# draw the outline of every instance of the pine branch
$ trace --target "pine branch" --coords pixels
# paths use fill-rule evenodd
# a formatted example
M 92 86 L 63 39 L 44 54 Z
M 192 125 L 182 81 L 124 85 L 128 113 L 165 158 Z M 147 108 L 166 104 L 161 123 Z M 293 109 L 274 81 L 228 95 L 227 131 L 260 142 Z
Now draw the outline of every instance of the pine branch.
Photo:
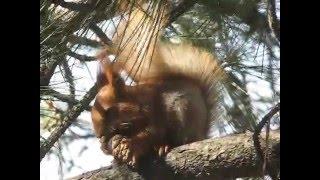
M 82 62 L 87 62 L 94 61 L 97 59 L 94 57 L 83 55 L 78 54 L 72 51 L 69 51 L 68 54 L 70 56 L 76 59 L 77 59 Z
M 41 143 L 40 148 L 40 162 L 54 144 L 61 136 L 66 130 L 76 119 L 86 107 L 88 107 L 90 103 L 94 98 L 97 92 L 97 88 L 96 83 L 87 93 L 79 103 L 78 103 L 71 109 L 67 112 L 65 117 L 63 118 L 62 122 L 51 134 L 47 140 Z
M 40 95 L 42 96 L 46 95 L 51 96 L 63 102 L 65 102 L 71 105 L 75 105 L 79 103 L 80 102 L 72 97 L 73 96 L 63 94 L 51 88 L 45 88 L 40 91 Z M 88 111 L 92 110 L 91 109 L 91 106 L 89 106 L 84 109 Z
M 81 45 L 90 46 L 94 48 L 97 48 L 103 46 L 101 45 L 104 45 L 99 42 L 91 39 L 85 38 L 87 37 L 82 37 L 74 35 L 70 35 L 69 38 L 69 43 L 73 44 L 77 44 Z

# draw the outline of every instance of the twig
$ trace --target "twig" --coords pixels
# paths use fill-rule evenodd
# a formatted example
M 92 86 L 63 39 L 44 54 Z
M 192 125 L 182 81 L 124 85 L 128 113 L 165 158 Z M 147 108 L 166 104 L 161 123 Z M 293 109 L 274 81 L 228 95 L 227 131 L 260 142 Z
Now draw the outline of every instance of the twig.
M 82 11 L 86 11 L 88 12 L 93 11 L 95 6 L 91 4 L 83 3 L 67 2 L 63 0 L 52 0 L 52 3 L 60 6 L 64 8 L 66 8 L 72 11 L 79 11 L 77 12 L 81 11 L 84 12 Z
M 279 42 L 280 42 L 280 24 L 278 19 L 277 18 L 276 13 L 275 0 L 268 0 L 267 5 L 268 22 L 268 25 L 271 31 L 276 37 Z
M 99 38 L 104 44 L 111 46 L 112 42 L 103 31 L 99 26 L 93 23 L 90 23 L 89 27 Z
M 55 68 L 64 60 L 64 56 L 60 56 L 55 58 L 50 61 L 50 63 L 45 63 L 41 65 L 40 70 L 40 86 L 48 86 L 50 82 L 50 80 L 54 73 Z
M 75 99 L 68 95 L 63 94 L 48 87 L 49 88 L 46 88 L 40 91 L 41 95 L 48 95 L 53 97 L 63 102 L 65 102 L 69 104 L 75 105 L 75 104 L 79 103 L 79 101 Z M 91 107 L 89 106 L 84 109 L 90 111 L 91 109 Z
M 62 62 L 62 65 L 64 70 L 65 78 L 69 84 L 70 98 L 71 98 L 75 100 L 75 86 L 74 79 L 71 69 L 70 69 L 67 61 L 66 60 Z M 72 104 L 70 103 L 68 103 L 69 108 L 70 108 Z

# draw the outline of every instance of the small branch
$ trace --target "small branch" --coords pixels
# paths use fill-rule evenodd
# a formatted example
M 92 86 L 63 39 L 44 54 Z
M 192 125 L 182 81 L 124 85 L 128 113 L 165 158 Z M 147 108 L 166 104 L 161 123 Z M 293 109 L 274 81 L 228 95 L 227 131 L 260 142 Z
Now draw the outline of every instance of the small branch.
M 100 42 L 90 39 L 83 37 L 77 36 L 72 34 L 71 36 L 70 34 L 68 41 L 69 39 L 69 43 L 74 44 L 78 44 L 82 45 L 89 46 L 96 48 L 100 47 L 104 44 L 101 44 Z
M 267 5 L 268 20 L 268 24 L 271 31 L 276 37 L 279 42 L 280 42 L 280 23 L 278 19 L 277 18 L 276 13 L 275 0 L 268 0 Z
M 84 11 L 88 12 L 89 10 L 89 12 L 93 11 L 95 6 L 91 4 L 81 3 L 70 2 L 66 2 L 63 0 L 52 0 L 52 3 L 60 6 L 64 8 L 66 8 L 72 11 L 79 11 L 77 12 L 81 11 L 84 12 Z
M 90 103 L 94 98 L 97 92 L 97 88 L 96 83 L 87 93 L 83 98 L 82 100 L 66 113 L 66 115 L 63 119 L 61 124 L 53 131 L 47 140 L 40 144 L 40 162 L 46 154 L 51 148 L 54 144 L 61 136 L 66 130 L 81 113 Z
M 63 94 L 50 88 L 46 88 L 42 90 L 41 89 L 40 93 L 42 96 L 47 95 L 54 97 L 63 102 L 65 102 L 69 104 L 74 105 L 79 103 L 80 102 L 72 97 L 73 96 Z M 84 109 L 90 111 L 91 109 L 91 107 L 89 106 Z
M 99 26 L 93 23 L 91 23 L 89 27 L 99 38 L 104 44 L 111 46 L 112 42 L 103 31 Z
M 263 159 L 263 154 L 260 146 L 259 137 L 260 134 L 262 129 L 264 126 L 273 116 L 275 114 L 280 110 L 280 103 L 279 103 L 273 108 L 272 108 L 270 112 L 266 114 L 263 118 L 259 123 L 256 128 L 253 135 L 254 142 L 256 147 L 260 147 L 258 148 L 257 149 L 258 153 L 260 158 Z
M 80 60 L 78 61 L 85 62 L 94 61 L 97 59 L 94 57 L 83 55 L 78 54 L 72 51 L 70 51 L 69 50 L 68 55 L 74 58 Z
M 64 102 L 71 103 L 78 103 L 78 101 L 73 99 L 73 98 L 67 95 L 61 93 L 50 88 L 46 88 L 42 90 L 41 90 L 40 94 L 43 95 L 49 95 L 54 97 Z
M 275 107 L 271 109 L 271 111 L 264 116 L 255 129 L 253 136 L 254 146 L 255 146 L 256 152 L 260 161 L 265 163 L 266 166 L 267 164 L 267 162 L 264 162 L 264 157 L 263 153 L 259 139 L 259 135 L 260 135 L 262 129 L 266 123 L 270 121 L 270 120 L 273 116 L 275 114 L 279 111 L 280 111 L 280 103 L 278 103 Z M 271 170 L 270 168 L 266 167 L 267 169 Z M 267 141 L 268 143 L 268 138 Z
M 173 149 L 169 152 L 164 161 L 158 160 L 151 160 L 144 163 L 142 168 L 137 172 L 132 171 L 125 165 L 118 165 L 115 163 L 111 166 L 95 170 L 70 179 L 71 180 L 82 180 L 105 179 L 166 179 L 170 180 L 177 179 L 210 179 L 215 180 L 242 177 L 257 177 L 261 175 L 261 165 L 255 151 L 252 138 L 252 133 L 243 133 L 222 137 L 209 139 L 181 146 Z M 270 135 L 270 164 L 274 167 L 279 168 L 280 162 L 280 136 L 279 132 L 272 132 Z
M 62 62 L 62 64 L 64 71 L 65 78 L 69 84 L 69 89 L 71 98 L 75 100 L 75 86 L 74 79 L 71 69 L 70 69 L 67 61 L 66 60 Z M 72 104 L 68 104 L 69 106 L 70 108 Z

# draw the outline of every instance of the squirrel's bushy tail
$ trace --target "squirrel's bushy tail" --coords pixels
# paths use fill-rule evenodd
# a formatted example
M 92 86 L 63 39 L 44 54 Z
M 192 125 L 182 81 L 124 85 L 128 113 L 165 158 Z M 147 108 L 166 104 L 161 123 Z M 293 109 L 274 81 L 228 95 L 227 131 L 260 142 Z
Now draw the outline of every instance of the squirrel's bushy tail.
M 148 76 L 159 76 L 163 75 L 170 76 L 177 76 L 184 77 L 191 80 L 199 85 L 202 91 L 209 111 L 208 120 L 210 123 L 216 119 L 216 106 L 218 98 L 220 93 L 218 89 L 218 83 L 225 77 L 224 72 L 220 67 L 216 58 L 212 54 L 207 51 L 187 43 L 177 44 L 169 44 L 165 43 L 160 45 L 158 51 L 160 50 L 161 60 L 164 64 L 164 68 L 158 67 L 160 69 L 164 69 L 157 72 L 152 73 Z
M 168 8 L 163 5 L 157 4 L 151 13 L 145 12 L 138 9 L 133 10 L 131 14 L 127 15 L 126 19 L 120 21 L 118 29 L 113 39 L 114 44 L 116 48 L 113 53 L 116 55 L 115 65 L 120 66 L 132 79 L 138 83 L 150 78 L 156 78 L 180 76 L 197 82 L 202 90 L 207 103 L 208 109 L 213 109 L 215 105 L 217 97 L 217 82 L 223 78 L 223 72 L 220 68 L 216 59 L 211 53 L 187 43 L 181 43 L 177 44 L 160 42 L 159 38 L 162 27 L 168 22 L 167 11 Z M 213 118 L 211 112 L 208 119 Z

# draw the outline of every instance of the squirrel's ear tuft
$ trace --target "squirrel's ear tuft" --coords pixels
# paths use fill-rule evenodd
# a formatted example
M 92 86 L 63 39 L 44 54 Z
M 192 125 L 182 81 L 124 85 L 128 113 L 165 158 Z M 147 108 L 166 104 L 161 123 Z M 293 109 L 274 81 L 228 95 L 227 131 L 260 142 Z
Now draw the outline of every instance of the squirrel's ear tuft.
M 114 85 L 115 83 L 116 74 L 114 73 L 112 68 L 111 65 L 107 67 L 106 66 L 105 72 L 105 76 L 109 84 Z
M 109 65 L 105 65 L 101 64 L 98 71 L 97 76 L 97 82 L 99 87 L 101 87 L 107 85 L 116 86 L 117 80 L 119 76 L 118 73 L 115 72 L 111 64 Z

